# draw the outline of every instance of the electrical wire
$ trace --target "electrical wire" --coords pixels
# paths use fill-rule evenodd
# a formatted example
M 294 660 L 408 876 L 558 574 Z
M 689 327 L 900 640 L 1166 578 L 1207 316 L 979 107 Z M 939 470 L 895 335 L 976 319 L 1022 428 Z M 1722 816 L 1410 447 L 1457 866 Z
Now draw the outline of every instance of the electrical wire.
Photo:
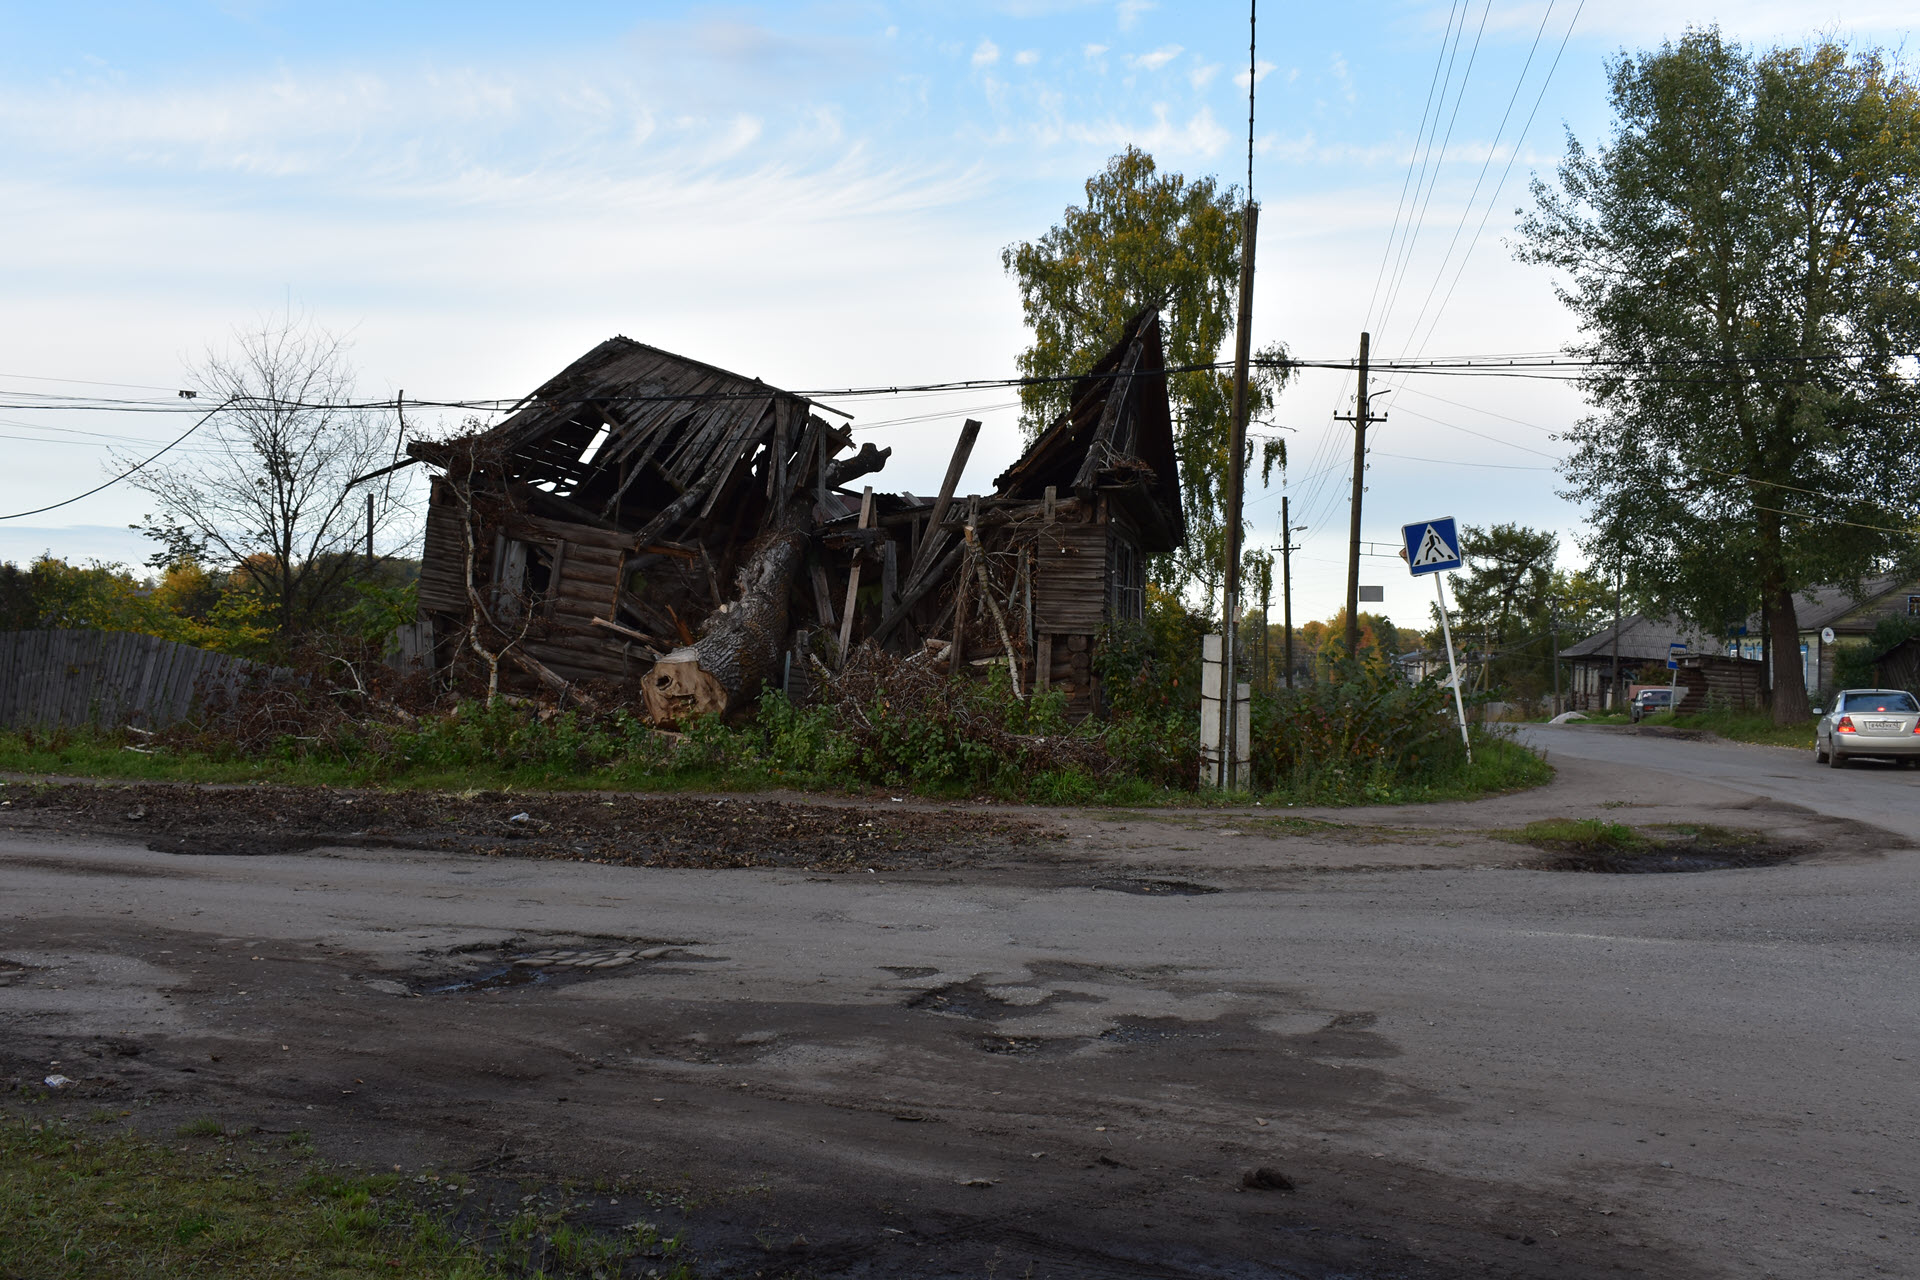
M 39 514 L 67 506 L 98 493 L 119 483 L 147 467 L 192 435 L 216 414 L 228 407 L 229 401 L 211 409 L 188 429 L 155 453 L 100 485 L 68 499 L 34 509 L 0 516 L 0 520 L 10 520 Z

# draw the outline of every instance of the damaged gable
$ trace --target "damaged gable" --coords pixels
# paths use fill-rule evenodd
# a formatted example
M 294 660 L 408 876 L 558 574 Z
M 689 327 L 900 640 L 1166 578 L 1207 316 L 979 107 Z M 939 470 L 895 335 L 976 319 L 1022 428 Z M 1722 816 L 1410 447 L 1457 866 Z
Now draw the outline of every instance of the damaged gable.
M 1003 498 L 1032 500 L 1041 497 L 1047 487 L 1090 503 L 1104 497 L 1113 510 L 1138 530 L 1138 549 L 1151 555 L 1171 551 L 1184 543 L 1185 531 L 1158 313 L 1150 309 L 1138 313 L 1127 325 L 1119 341 L 1073 386 L 1070 406 L 994 484 Z

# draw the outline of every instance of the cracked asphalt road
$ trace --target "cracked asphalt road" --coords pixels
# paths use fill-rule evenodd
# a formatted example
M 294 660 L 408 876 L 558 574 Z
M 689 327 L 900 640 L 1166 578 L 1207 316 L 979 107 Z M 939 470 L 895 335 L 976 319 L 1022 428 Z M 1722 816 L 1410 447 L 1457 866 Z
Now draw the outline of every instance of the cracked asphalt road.
M 1916 794 L 1904 774 L 1861 771 L 1822 813 L 1766 771 L 1810 767 L 1798 753 L 1755 754 L 1746 773 L 1695 744 L 1551 730 L 1559 778 L 1546 789 L 1477 803 L 1373 811 L 1022 814 L 1061 836 L 965 865 L 824 874 L 793 866 L 714 870 L 514 859 L 436 850 L 330 847 L 249 857 L 164 853 L 129 840 L 0 819 L 0 1075 L 28 1086 L 55 1069 L 78 1081 L 52 1101 L 79 1114 L 110 1101 L 159 1131 L 194 1116 L 308 1131 L 334 1159 L 482 1169 L 518 1178 L 617 1175 L 659 1187 L 712 1274 L 782 1276 L 1909 1276 L 1919 1235 L 1919 856 L 1899 834 Z M 1524 851 L 1485 834 L 1546 815 L 1722 824 L 1800 840 L 1819 852 L 1783 867 L 1677 875 L 1574 875 L 1523 869 Z M 632 953 L 625 964 L 509 981 L 513 958 L 557 950 Z M 1295 1192 L 1242 1188 L 1257 1168 L 1283 1171 Z

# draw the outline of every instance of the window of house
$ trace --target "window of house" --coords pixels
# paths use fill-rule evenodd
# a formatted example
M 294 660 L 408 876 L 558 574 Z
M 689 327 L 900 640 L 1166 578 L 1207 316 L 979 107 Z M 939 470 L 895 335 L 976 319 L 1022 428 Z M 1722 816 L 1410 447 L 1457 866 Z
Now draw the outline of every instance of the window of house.
M 1907 598 L 1907 614 L 1911 617 L 1920 617 L 1920 595 L 1909 595 Z

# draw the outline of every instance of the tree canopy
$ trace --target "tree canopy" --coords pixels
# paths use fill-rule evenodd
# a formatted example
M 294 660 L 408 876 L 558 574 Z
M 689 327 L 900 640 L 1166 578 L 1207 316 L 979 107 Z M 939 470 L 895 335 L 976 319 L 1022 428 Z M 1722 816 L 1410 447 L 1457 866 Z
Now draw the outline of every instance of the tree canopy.
M 1018 243 L 1003 250 L 1002 265 L 1019 283 L 1023 316 L 1034 338 L 1017 363 L 1028 377 L 1059 378 L 1081 373 L 1118 338 L 1127 320 L 1145 305 L 1160 309 L 1169 368 L 1218 362 L 1234 329 L 1244 210 L 1243 195 L 1211 178 L 1159 172 L 1150 154 L 1131 146 L 1085 183 L 1086 204 L 1067 208 L 1059 224 L 1035 241 Z M 1224 513 L 1231 422 L 1232 376 L 1221 369 L 1170 374 L 1168 378 L 1190 546 L 1157 571 L 1162 584 L 1178 587 L 1198 582 L 1212 597 L 1223 569 Z M 1263 416 L 1287 378 L 1284 345 L 1262 349 L 1249 394 L 1249 417 Z M 1022 387 L 1023 425 L 1031 437 L 1067 407 L 1068 384 L 1055 382 Z
M 373 495 L 371 536 L 390 545 L 409 536 L 404 475 L 353 488 L 352 480 L 386 467 L 400 457 L 397 423 L 353 405 L 353 373 L 343 338 L 289 316 L 237 333 L 230 351 L 209 354 L 197 377 L 218 403 L 199 437 L 199 449 L 137 472 L 129 482 L 153 498 L 159 510 L 140 527 L 165 548 L 150 564 L 159 569 L 199 563 L 246 581 L 265 606 L 265 621 L 283 639 L 318 618 L 366 562 L 355 555 L 370 534 L 364 498 Z
M 1798 651 L 1793 591 L 1821 581 L 1851 582 L 1910 556 L 1920 488 L 1920 426 L 1912 357 L 1920 344 L 1920 93 L 1877 52 L 1853 53 L 1835 43 L 1754 53 L 1707 29 L 1610 65 L 1613 136 L 1593 152 L 1570 135 L 1557 188 L 1537 179 L 1517 256 L 1559 271 L 1558 295 L 1579 319 L 1584 339 L 1570 351 L 1594 361 L 1581 383 L 1594 412 L 1569 432 L 1568 497 L 1591 505 L 1594 531 L 1586 549 L 1606 568 L 1623 570 L 1635 595 L 1715 629 L 1762 611 L 1778 654 Z M 1786 678 L 1775 683 L 1775 719 L 1787 724 L 1809 714 L 1805 689 Z

